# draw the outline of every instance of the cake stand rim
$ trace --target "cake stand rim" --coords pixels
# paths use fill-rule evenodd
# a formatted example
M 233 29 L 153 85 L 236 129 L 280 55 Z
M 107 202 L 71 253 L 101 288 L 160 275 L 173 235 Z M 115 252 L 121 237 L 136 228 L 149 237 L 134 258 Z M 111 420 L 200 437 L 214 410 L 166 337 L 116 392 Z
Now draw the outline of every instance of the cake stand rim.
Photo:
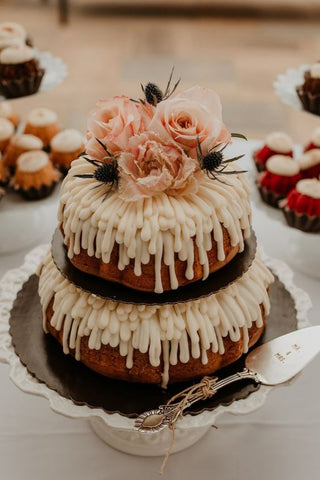
M 16 386 L 24 392 L 41 396 L 47 399 L 53 411 L 71 418 L 81 418 L 100 417 L 109 427 L 125 430 L 133 430 L 134 419 L 123 416 L 118 413 L 107 413 L 100 408 L 92 408 L 85 405 L 75 405 L 73 401 L 62 396 L 39 381 L 28 372 L 27 368 L 23 366 L 15 352 L 9 332 L 9 321 L 11 308 L 19 290 L 25 282 L 37 269 L 49 249 L 49 245 L 41 245 L 32 250 L 26 255 L 24 263 L 20 267 L 7 271 L 0 281 L 0 362 L 8 363 L 10 367 L 10 378 Z M 268 393 L 275 387 L 267 387 L 263 386 L 258 390 L 250 394 L 246 399 L 234 401 L 231 405 L 221 405 L 212 411 L 204 411 L 196 415 L 187 415 L 178 423 L 177 428 L 181 429 L 202 427 L 213 424 L 222 413 L 244 414 L 249 413 L 261 407 L 266 400 Z M 278 277 L 292 297 L 294 301 L 297 314 L 297 325 L 299 329 L 310 325 L 307 314 L 311 307 L 311 300 L 308 294 L 293 283 L 293 272 L 283 261 L 271 258 L 265 255 L 260 247 L 264 262 Z

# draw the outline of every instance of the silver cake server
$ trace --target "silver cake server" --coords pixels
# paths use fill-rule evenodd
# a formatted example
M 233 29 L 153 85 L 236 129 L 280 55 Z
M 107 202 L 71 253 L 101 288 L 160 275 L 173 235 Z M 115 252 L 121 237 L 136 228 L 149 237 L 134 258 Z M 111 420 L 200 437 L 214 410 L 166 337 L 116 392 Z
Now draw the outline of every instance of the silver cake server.
M 260 384 L 274 386 L 287 382 L 299 373 L 320 351 L 320 325 L 291 332 L 268 342 L 252 350 L 246 357 L 244 370 L 221 380 L 216 381 L 211 377 L 205 377 L 204 380 L 182 392 L 180 401 L 159 406 L 158 409 L 147 411 L 140 415 L 135 421 L 135 429 L 141 432 L 158 432 L 167 426 L 171 426 L 181 417 L 184 410 L 200 400 L 211 397 L 220 389 L 232 383 L 245 379 L 251 379 Z

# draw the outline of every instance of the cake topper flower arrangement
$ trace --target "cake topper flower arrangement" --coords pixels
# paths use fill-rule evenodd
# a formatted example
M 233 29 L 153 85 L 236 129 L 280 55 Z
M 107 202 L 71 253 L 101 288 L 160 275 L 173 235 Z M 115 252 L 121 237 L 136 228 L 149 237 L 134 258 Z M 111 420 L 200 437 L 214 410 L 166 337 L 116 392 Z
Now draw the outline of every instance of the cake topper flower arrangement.
M 227 183 L 218 177 L 222 174 L 240 174 L 243 170 L 233 170 L 228 167 L 230 163 L 241 158 L 243 155 L 224 160 L 224 150 L 233 137 L 246 138 L 240 134 L 230 134 L 223 123 L 221 102 L 218 95 L 212 90 L 198 86 L 193 87 L 173 96 L 180 79 L 171 90 L 172 71 L 164 94 L 157 85 L 150 83 L 142 87 L 145 98 L 137 101 L 124 96 L 118 96 L 98 101 L 90 114 L 87 127 L 87 145 L 83 157 L 96 168 L 93 172 L 78 176 L 82 178 L 93 177 L 99 182 L 96 186 L 107 185 L 106 197 L 119 186 L 119 196 L 125 200 L 132 201 L 156 195 L 164 192 L 169 195 L 181 195 L 197 192 L 199 181 L 204 172 L 212 179 Z

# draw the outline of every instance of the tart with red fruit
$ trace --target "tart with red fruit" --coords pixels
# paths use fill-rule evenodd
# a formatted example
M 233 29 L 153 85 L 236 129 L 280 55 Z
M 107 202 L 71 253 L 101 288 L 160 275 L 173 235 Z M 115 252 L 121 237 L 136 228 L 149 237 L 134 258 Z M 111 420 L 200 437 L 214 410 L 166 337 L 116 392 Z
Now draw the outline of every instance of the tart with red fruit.
M 294 189 L 289 194 L 281 206 L 288 225 L 306 232 L 320 232 L 320 180 L 315 178 L 311 179 L 303 179 L 299 181 Z
M 290 137 L 286 134 L 282 132 L 273 132 L 266 136 L 264 145 L 259 149 L 254 152 L 253 157 L 254 162 L 258 171 L 260 172 L 266 170 L 266 163 L 269 158 L 277 154 L 293 157 L 293 143 Z

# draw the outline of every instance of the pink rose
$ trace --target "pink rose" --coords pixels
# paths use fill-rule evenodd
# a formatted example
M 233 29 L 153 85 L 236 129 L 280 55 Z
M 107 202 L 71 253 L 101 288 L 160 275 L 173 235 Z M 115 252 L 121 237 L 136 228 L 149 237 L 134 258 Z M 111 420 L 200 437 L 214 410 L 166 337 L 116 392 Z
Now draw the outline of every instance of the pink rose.
M 154 108 L 150 105 L 144 105 L 135 103 L 125 96 L 117 96 L 110 99 L 98 101 L 96 105 L 92 110 L 89 117 L 87 127 L 87 141 L 86 152 L 94 158 L 101 159 L 105 157 L 106 153 L 96 140 L 98 137 L 111 153 L 116 153 L 126 149 L 130 137 L 141 132 L 147 128 L 153 115 Z
M 159 134 L 162 139 L 166 139 L 173 138 L 189 155 L 196 156 L 196 151 L 197 139 L 199 138 L 203 154 L 219 142 L 225 143 L 229 143 L 231 138 L 222 121 L 222 109 L 219 97 L 214 91 L 201 87 L 195 86 L 170 99 L 158 103 L 156 107 L 154 117 L 150 124 L 149 129 Z
M 140 198 L 152 196 L 156 195 L 162 192 L 173 195 L 177 193 L 184 194 L 191 192 L 196 192 L 198 187 L 197 180 L 197 176 L 200 171 L 198 162 L 191 158 L 177 145 L 173 142 L 164 142 L 160 140 L 159 136 L 151 132 L 145 132 L 130 139 L 128 148 L 126 152 L 122 152 L 118 160 L 118 164 L 120 176 L 120 197 L 129 201 L 134 201 Z

